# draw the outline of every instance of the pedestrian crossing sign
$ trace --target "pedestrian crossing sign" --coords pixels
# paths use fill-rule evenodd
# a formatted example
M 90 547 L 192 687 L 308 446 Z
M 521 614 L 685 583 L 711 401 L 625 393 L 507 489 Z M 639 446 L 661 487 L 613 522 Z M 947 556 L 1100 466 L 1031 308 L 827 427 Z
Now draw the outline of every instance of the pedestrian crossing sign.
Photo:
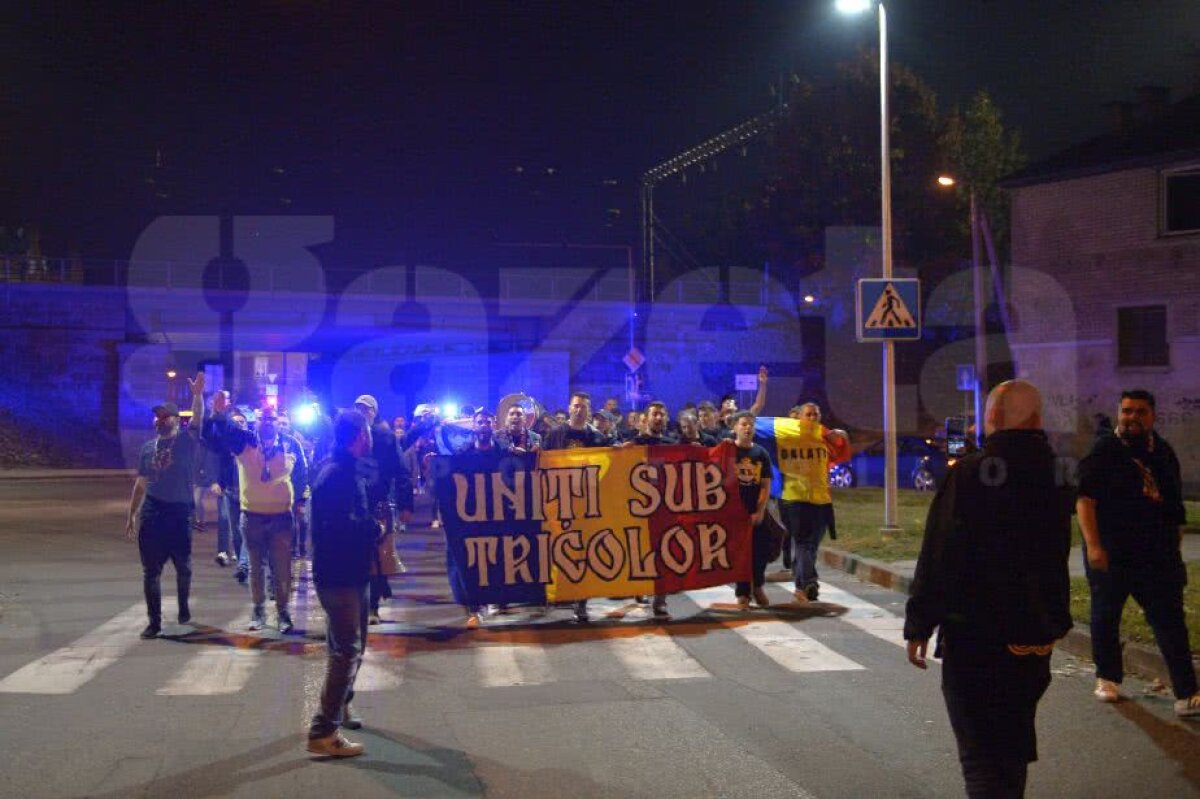
M 885 279 L 859 279 L 856 306 L 857 337 L 860 342 L 894 340 L 920 340 L 921 334 L 920 280 L 889 278 Z

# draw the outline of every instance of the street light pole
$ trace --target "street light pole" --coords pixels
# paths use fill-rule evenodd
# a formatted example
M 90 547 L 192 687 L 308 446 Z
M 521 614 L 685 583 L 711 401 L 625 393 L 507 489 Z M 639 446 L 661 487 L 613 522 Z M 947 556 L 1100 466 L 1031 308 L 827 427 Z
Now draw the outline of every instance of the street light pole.
M 882 278 L 889 279 L 893 278 L 892 259 L 892 225 L 891 200 L 888 69 L 886 8 L 882 0 L 874 3 L 878 10 L 880 77 L 881 190 Z M 894 343 L 890 340 L 883 340 L 883 409 L 884 445 L 884 522 L 880 532 L 885 539 L 899 531 L 898 510 L 897 449 Z M 871 0 L 837 0 L 836 8 L 843 13 L 852 14 L 869 10 L 872 4 Z
M 893 278 L 891 200 L 888 69 L 886 8 L 883 2 L 878 2 L 880 80 L 881 184 L 882 240 L 882 278 Z M 885 444 L 885 504 L 884 521 L 881 533 L 885 538 L 899 531 L 898 514 L 898 489 L 894 342 L 885 340 L 883 356 L 883 417 Z
M 977 204 L 975 189 L 972 185 L 969 191 L 973 282 L 975 338 L 974 343 L 975 373 L 974 396 L 975 443 L 982 446 L 983 430 L 983 413 L 982 400 L 987 382 L 987 349 L 985 335 L 986 331 L 984 310 L 987 301 L 984 295 L 981 250 L 980 219 Z

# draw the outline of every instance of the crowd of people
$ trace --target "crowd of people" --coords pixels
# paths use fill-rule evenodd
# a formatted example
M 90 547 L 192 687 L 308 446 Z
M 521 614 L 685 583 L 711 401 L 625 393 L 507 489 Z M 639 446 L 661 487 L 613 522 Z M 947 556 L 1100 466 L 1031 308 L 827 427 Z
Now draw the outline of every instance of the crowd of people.
M 1183 611 L 1179 530 L 1184 521 L 1179 463 L 1168 443 L 1154 431 L 1154 397 L 1144 390 L 1123 393 L 1116 428 L 1101 432 L 1075 483 L 1066 483 L 1041 424 L 1041 398 L 1033 385 L 1017 379 L 998 386 L 988 399 L 985 446 L 958 462 L 933 501 L 906 615 L 905 635 L 912 663 L 924 669 L 928 640 L 935 629 L 944 663 L 943 688 L 970 795 L 1022 795 L 1028 762 L 1036 758 L 1033 717 L 1048 680 L 1052 644 L 1070 628 L 1066 567 L 1071 512 L 1077 513 L 1084 538 L 1099 700 L 1117 702 L 1122 674 L 1118 632 L 1122 607 L 1131 594 L 1145 610 L 1170 672 L 1179 716 L 1200 716 L 1200 704 Z M 126 531 L 138 540 L 148 621 L 141 637 L 154 639 L 162 630 L 161 574 L 168 560 L 175 566 L 179 623 L 190 622 L 191 540 L 198 486 L 207 486 L 219 499 L 216 562 L 250 585 L 252 631 L 266 626 L 266 600 L 273 597 L 278 632 L 291 633 L 292 559 L 306 554 L 311 535 L 314 584 L 327 619 L 329 660 L 320 709 L 311 724 L 308 751 L 342 758 L 363 752 L 340 731 L 362 725 L 350 704 L 367 633 L 390 589 L 382 569 L 372 569 L 383 536 L 403 532 L 412 515 L 414 494 L 431 491 L 436 453 L 447 454 L 446 424 L 431 406 L 420 406 L 412 419 L 382 420 L 375 397 L 364 394 L 335 418 L 297 434 L 286 416 L 269 407 L 258 410 L 253 427 L 224 391 L 213 392 L 211 408 L 205 407 L 204 374 L 189 381 L 193 399 L 190 425 L 184 428 L 178 406 L 168 402 L 153 407 L 156 437 L 143 445 Z M 849 454 L 847 434 L 824 427 L 816 403 L 795 405 L 788 415 L 811 422 L 824 447 L 815 470 L 798 479 L 781 448 L 785 489 L 777 502 L 768 496 L 776 465 L 767 450 L 755 443 L 755 414 L 764 406 L 768 376 L 763 367 L 754 406 L 742 412 L 733 396 L 686 405 L 672 417 L 662 401 L 622 415 L 614 398 L 594 412 L 589 394 L 573 391 L 564 412 L 538 415 L 533 404 L 510 404 L 501 417 L 482 407 L 454 421 L 461 433 L 450 453 L 480 457 L 574 448 L 733 443 L 741 500 L 753 526 L 751 579 L 735 586 L 739 607 L 770 604 L 763 589 L 766 565 L 783 549 L 793 573 L 795 602 L 817 600 L 816 548 L 834 525 L 827 467 Z M 478 627 L 482 611 L 452 579 L 451 590 L 466 610 L 466 627 Z M 587 600 L 572 604 L 576 622 L 589 624 Z M 666 595 L 651 601 L 652 616 L 668 617 Z

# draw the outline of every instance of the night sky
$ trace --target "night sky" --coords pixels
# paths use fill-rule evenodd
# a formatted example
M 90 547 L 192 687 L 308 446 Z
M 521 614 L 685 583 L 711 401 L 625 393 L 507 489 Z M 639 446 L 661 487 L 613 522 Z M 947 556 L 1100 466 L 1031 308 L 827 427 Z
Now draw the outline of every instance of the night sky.
M 830 2 L 465 2 L 386 4 L 349 10 L 342 4 L 297 1 L 260 3 L 90 4 L 26 7 L 0 33 L 4 167 L 0 175 L 0 223 L 38 222 L 47 254 L 126 258 L 139 230 L 157 214 L 317 213 L 335 215 L 339 237 L 330 257 L 365 265 L 449 258 L 501 241 L 637 242 L 637 177 L 654 164 L 772 107 L 771 85 L 789 72 L 818 78 L 877 41 L 874 19 L 839 17 Z M 987 87 L 1036 158 L 1105 130 L 1105 101 L 1130 99 L 1139 84 L 1167 85 L 1175 100 L 1195 90 L 1200 39 L 1200 4 L 1192 0 L 1105 2 L 898 0 L 889 4 L 891 58 L 913 67 L 934 88 L 944 109 Z

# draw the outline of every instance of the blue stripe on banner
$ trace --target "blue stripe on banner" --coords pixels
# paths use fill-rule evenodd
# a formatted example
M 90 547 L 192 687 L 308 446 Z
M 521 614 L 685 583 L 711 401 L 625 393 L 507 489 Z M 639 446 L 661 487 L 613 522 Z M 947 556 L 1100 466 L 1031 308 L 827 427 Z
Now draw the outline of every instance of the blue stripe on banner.
M 758 417 L 755 422 L 755 434 L 754 441 L 766 450 L 775 466 L 769 495 L 774 498 L 781 496 L 783 489 L 783 477 L 782 472 L 778 466 L 779 462 L 775 432 L 775 417 Z

